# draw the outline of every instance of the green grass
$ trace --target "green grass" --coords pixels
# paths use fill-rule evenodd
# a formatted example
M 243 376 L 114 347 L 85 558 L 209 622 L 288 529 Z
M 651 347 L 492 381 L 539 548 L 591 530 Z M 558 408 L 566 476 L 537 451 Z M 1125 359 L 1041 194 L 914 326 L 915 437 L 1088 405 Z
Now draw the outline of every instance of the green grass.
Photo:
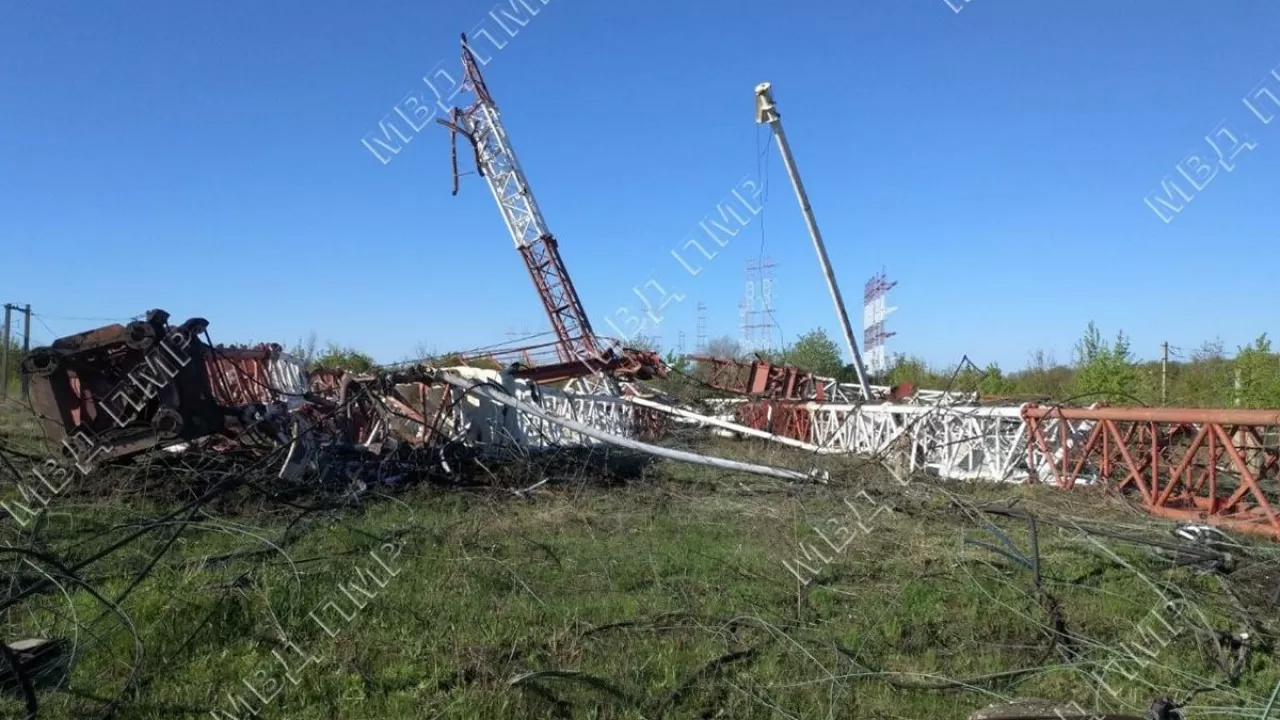
M 1074 531 L 1042 526 L 1038 535 L 1043 582 L 1076 646 L 1065 652 L 1054 647 L 1047 602 L 1037 598 L 1031 571 L 965 539 L 1001 545 L 969 504 L 1010 499 L 1049 518 L 1087 518 L 1166 538 L 1168 526 L 1094 497 L 1042 488 L 914 484 L 905 490 L 872 469 L 836 460 L 831 487 L 799 489 L 761 478 L 663 463 L 621 488 L 562 483 L 523 499 L 505 491 L 466 493 L 420 487 L 343 511 L 309 512 L 264 503 L 248 516 L 213 516 L 186 528 L 149 576 L 112 613 L 103 601 L 74 586 L 34 599 L 1 617 L 6 637 L 61 636 L 75 639 L 74 665 L 63 688 L 40 693 L 42 719 L 89 717 L 134 680 L 115 717 L 127 719 L 193 717 L 231 710 L 228 693 L 256 701 L 244 683 L 260 671 L 285 688 L 260 714 L 266 719 L 365 718 L 961 718 L 999 699 L 1039 697 L 1117 709 L 1219 682 L 1224 688 L 1198 697 L 1194 704 L 1262 707 L 1280 675 L 1266 642 L 1275 631 L 1275 610 L 1265 608 L 1266 585 L 1250 579 L 1274 564 L 1275 548 L 1258 542 L 1255 553 L 1272 560 L 1240 568 L 1227 596 L 1214 576 L 1169 564 L 1145 548 L 1103 540 L 1115 558 Z M 1205 631 L 1181 631 L 1141 670 L 1104 675 L 1112 697 L 1086 672 L 1117 656 L 1117 644 L 1143 642 L 1139 627 L 1167 587 L 1195 602 L 1215 629 L 1240 631 L 1247 611 L 1262 639 L 1231 689 L 1216 647 Z M 137 529 L 128 523 L 162 514 L 158 501 L 115 502 L 71 494 L 53 501 L 38 534 L 40 547 L 61 557 L 84 557 Z M 887 507 L 861 535 L 804 587 L 782 564 L 799 556 L 799 543 L 819 543 L 814 527 L 853 527 L 844 498 L 864 489 Z M 168 539 L 169 530 L 150 533 L 82 573 L 103 598 L 116 598 Z M 374 568 L 386 587 L 363 582 L 370 595 L 348 624 L 322 614 L 334 638 L 307 616 L 330 601 L 353 607 L 338 585 L 357 579 L 357 568 Z M 715 443 L 713 451 L 804 468 L 810 459 L 753 444 Z M 391 578 L 367 554 L 393 538 L 403 544 Z M 1020 521 L 989 517 L 1025 554 L 1030 534 Z M 296 668 L 303 652 L 318 659 L 286 681 L 273 649 Z M 0 717 L 21 717 L 21 702 L 0 698 Z M 4 542 L 19 545 L 28 539 L 6 526 Z M 297 650 L 279 641 L 280 627 Z

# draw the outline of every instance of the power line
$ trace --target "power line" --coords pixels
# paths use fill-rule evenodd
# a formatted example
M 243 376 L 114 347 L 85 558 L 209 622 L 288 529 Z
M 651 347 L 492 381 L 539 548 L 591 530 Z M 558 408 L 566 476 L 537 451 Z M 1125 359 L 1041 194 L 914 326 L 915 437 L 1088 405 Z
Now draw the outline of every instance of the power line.
M 65 316 L 42 314 L 43 317 L 54 320 L 78 321 L 95 322 L 109 322 L 113 323 L 130 321 L 139 316 L 135 316 L 130 318 L 123 318 L 117 317 L 113 318 L 95 317 L 81 317 Z
M 44 321 L 41 315 L 33 313 L 32 315 L 40 324 L 50 334 L 51 338 L 55 339 L 59 337 L 59 334 L 52 330 Z

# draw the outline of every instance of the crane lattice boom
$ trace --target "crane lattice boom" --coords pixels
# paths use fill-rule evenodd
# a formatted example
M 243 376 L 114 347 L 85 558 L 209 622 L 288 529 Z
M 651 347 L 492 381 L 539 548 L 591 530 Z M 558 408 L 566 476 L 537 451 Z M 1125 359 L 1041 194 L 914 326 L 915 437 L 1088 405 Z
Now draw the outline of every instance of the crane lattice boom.
M 465 76 L 464 85 L 476 95 L 475 102 L 463 109 L 455 108 L 450 122 L 440 121 L 453 131 L 454 195 L 457 191 L 456 135 L 460 133 L 469 139 L 474 148 L 479 172 L 486 180 L 493 194 L 517 249 L 525 263 L 558 339 L 557 350 L 563 362 L 600 358 L 596 339 L 576 291 L 560 256 L 556 239 L 549 230 L 503 126 L 498 109 L 485 85 L 475 58 L 468 48 L 465 33 L 462 37 L 462 62 Z

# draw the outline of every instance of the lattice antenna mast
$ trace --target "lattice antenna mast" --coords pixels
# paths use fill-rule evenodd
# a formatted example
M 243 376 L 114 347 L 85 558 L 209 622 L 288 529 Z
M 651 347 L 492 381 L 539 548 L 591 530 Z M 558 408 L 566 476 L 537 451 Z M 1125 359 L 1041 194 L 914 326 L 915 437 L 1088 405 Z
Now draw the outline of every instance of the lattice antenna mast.
M 473 144 L 478 173 L 486 179 L 517 249 L 525 263 L 558 339 L 557 348 L 561 361 L 586 360 L 600 355 L 592 329 L 558 250 L 558 242 L 549 230 L 501 121 L 498 109 L 487 89 L 476 60 L 462 34 L 462 62 L 464 73 L 464 87 L 475 94 L 476 100 L 465 109 L 453 108 L 451 121 L 437 121 L 450 128 L 454 179 L 453 194 L 458 193 L 458 174 L 456 137 L 460 133 Z
M 743 351 L 752 352 L 756 350 L 755 330 L 757 329 L 755 303 L 756 278 L 758 267 L 756 258 L 748 258 L 746 262 L 744 295 L 740 301 L 740 339 Z
M 772 342 L 778 325 L 774 316 L 773 296 L 774 280 L 773 269 L 777 266 L 771 257 L 765 256 L 761 265 L 761 314 L 762 322 L 759 327 L 763 330 L 766 349 L 773 350 Z M 781 337 L 781 333 L 777 332 L 777 336 Z
M 888 364 L 885 341 L 898 334 L 894 332 L 886 332 L 884 322 L 887 315 L 898 308 L 888 307 L 886 299 L 889 291 L 897 285 L 896 281 L 890 282 L 882 270 L 866 283 L 864 293 L 864 345 L 867 367 L 873 374 L 880 375 L 887 371 Z
M 707 307 L 704 302 L 699 301 L 696 307 L 697 311 L 696 324 L 696 348 L 700 353 L 706 349 L 708 339 L 707 326 Z

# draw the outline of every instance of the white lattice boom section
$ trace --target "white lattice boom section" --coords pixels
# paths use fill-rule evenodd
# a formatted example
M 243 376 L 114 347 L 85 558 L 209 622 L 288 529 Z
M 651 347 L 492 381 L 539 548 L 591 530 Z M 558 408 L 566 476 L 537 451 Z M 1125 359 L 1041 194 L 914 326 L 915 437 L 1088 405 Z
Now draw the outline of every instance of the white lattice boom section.
M 1109 492 L 1121 493 L 1155 515 L 1267 535 L 1280 540 L 1280 410 L 1101 407 L 1087 408 L 1030 404 L 1014 406 L 823 402 L 751 398 L 721 399 L 709 415 L 661 401 L 662 395 L 637 384 L 624 385 L 619 393 L 591 389 L 575 392 L 545 387 L 507 373 L 466 367 L 419 370 L 410 380 L 428 390 L 402 402 L 388 396 L 370 437 L 387 432 L 413 444 L 446 441 L 532 450 L 612 444 L 721 467 L 733 461 L 699 456 L 632 440 L 660 437 L 676 423 L 774 442 L 816 455 L 849 454 L 881 459 L 906 479 L 920 470 L 945 479 L 1007 483 L 1038 482 L 1064 489 L 1102 483 Z M 806 481 L 815 477 L 811 470 L 752 467 L 749 471 Z M 413 419 L 417 426 L 396 430 L 400 418 Z
M 907 470 L 930 470 L 947 479 L 1022 482 L 1030 478 L 1048 480 L 1050 475 L 1046 465 L 1039 463 L 1029 468 L 1028 438 L 1020 407 L 955 406 L 951 407 L 888 404 L 863 406 L 810 403 L 800 409 L 808 416 L 811 433 L 808 441 L 814 445 L 837 448 L 850 453 L 872 456 L 897 457 Z M 1068 423 L 1066 441 L 1069 445 L 1082 441 L 1093 425 L 1087 422 Z M 1055 421 L 1053 437 L 1060 437 Z M 1051 448 L 1049 453 L 1060 455 L 1057 448 Z
M 454 111 L 451 127 L 466 136 L 475 148 L 477 164 L 495 199 L 514 243 L 523 258 L 559 341 L 557 349 L 562 362 L 598 357 L 596 341 L 582 305 L 560 255 L 556 239 L 550 232 L 502 123 L 498 109 L 486 87 L 477 62 L 467 46 L 464 34 L 462 56 L 467 87 L 475 93 L 476 101 L 466 109 Z

